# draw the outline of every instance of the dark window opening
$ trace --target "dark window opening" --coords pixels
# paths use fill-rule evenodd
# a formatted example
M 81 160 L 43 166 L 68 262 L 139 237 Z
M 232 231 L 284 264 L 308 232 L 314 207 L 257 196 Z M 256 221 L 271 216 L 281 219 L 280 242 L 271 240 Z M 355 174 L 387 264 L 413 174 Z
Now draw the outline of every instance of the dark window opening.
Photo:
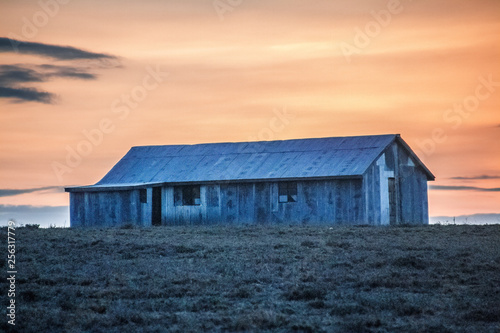
M 161 204 L 162 200 L 162 188 L 160 187 L 154 187 L 152 190 L 152 225 L 161 225 L 162 213 L 162 208 Z
M 295 182 L 280 182 L 278 188 L 279 186 L 279 192 L 278 190 L 279 198 L 279 203 L 296 202 L 297 200 L 297 183 Z
M 147 203 L 147 190 L 145 189 L 140 189 L 140 203 Z
M 201 204 L 200 191 L 200 186 L 181 186 L 174 188 L 174 204 L 177 206 L 193 206 Z

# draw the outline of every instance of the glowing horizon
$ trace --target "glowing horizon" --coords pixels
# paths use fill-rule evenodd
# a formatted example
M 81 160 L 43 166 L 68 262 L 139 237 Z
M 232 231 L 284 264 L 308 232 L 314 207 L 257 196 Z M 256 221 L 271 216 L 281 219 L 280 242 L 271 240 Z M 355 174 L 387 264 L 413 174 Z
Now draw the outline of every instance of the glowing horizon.
M 118 2 L 45 0 L 39 3 L 20 1 L 1 4 L 5 17 L 0 23 L 0 36 L 11 40 L 0 45 L 0 106 L 1 174 L 0 205 L 68 206 L 68 194 L 56 190 L 64 186 L 94 184 L 133 146 L 181 144 L 384 134 L 400 134 L 436 177 L 429 191 L 430 216 L 452 216 L 481 213 L 500 213 L 500 67 L 498 63 L 500 39 L 500 3 L 492 0 L 468 1 L 362 1 L 357 3 L 320 1 L 314 3 L 281 1 L 227 2 L 166 1 Z M 278 111 L 290 114 L 289 122 L 279 130 L 270 130 L 270 121 Z M 66 160 L 68 152 L 80 150 L 85 153 L 69 167 Z M 103 137 L 93 136 L 98 129 Z

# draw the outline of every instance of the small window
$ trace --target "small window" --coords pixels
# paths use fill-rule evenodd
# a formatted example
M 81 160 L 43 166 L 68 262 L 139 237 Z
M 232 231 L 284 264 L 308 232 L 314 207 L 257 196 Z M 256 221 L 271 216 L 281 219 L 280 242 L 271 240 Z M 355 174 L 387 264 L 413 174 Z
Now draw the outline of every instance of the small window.
M 140 189 L 140 202 L 143 203 L 147 203 L 147 189 Z
M 281 182 L 283 183 L 279 183 L 279 203 L 296 202 L 297 200 L 297 183 L 295 182 Z
M 200 193 L 200 186 L 180 186 L 174 188 L 174 202 L 175 206 L 192 206 L 201 204 Z

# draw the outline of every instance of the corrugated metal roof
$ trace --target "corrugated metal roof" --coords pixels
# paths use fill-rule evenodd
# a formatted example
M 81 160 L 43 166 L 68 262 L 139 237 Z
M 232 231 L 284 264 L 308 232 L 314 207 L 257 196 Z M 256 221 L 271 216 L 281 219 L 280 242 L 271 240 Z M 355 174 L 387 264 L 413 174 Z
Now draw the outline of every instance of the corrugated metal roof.
M 398 135 L 377 135 L 375 136 L 343 137 L 273 141 L 184 145 L 152 146 L 133 147 L 112 169 L 105 177 L 94 186 L 98 187 L 115 186 L 130 186 L 144 184 L 171 183 L 206 182 L 224 180 L 238 181 L 253 180 L 304 178 L 338 177 L 361 176 L 370 165 Z

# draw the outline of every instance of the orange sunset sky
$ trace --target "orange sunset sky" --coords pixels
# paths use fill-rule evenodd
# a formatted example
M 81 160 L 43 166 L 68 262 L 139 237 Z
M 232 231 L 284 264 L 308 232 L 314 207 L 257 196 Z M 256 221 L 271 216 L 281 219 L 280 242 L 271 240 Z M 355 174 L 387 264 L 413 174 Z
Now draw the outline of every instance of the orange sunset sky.
M 436 176 L 436 181 L 429 183 L 430 216 L 451 216 L 482 213 L 500 213 L 500 1 L 494 0 L 309 1 L 215 0 L 196 1 L 188 0 L 107 1 L 59 0 L 23 1 L 0 1 L 0 111 L 0 209 L 7 210 L 19 205 L 27 210 L 40 206 L 68 206 L 70 197 L 60 189 L 65 186 L 94 184 L 133 146 L 342 136 L 399 133 Z M 279 126 L 275 126 L 275 117 L 281 117 Z

